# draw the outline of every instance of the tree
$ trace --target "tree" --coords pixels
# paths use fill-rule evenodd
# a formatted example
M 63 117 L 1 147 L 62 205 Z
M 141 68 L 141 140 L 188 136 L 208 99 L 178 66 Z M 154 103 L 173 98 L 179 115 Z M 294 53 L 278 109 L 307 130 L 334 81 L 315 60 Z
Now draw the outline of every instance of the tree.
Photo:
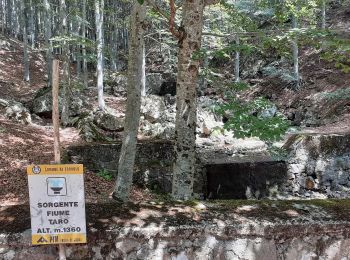
M 60 29 L 61 33 L 61 37 L 63 37 L 62 45 L 63 67 L 63 78 L 62 82 L 63 86 L 63 99 L 62 106 L 61 119 L 63 126 L 67 126 L 69 118 L 70 95 L 69 90 L 70 92 L 70 72 L 69 74 L 70 66 L 70 58 L 68 41 L 67 18 L 67 9 L 65 0 L 60 0 L 60 17 L 61 27 Z
M 52 86 L 52 64 L 53 60 L 52 55 L 53 50 L 52 49 L 52 45 L 50 41 L 51 35 L 52 37 L 51 24 L 51 9 L 50 4 L 48 0 L 44 0 L 43 2 L 45 13 L 44 12 L 45 22 L 45 36 L 46 54 L 47 69 L 48 81 L 48 86 Z
M 113 197 L 124 202 L 128 200 L 132 183 L 136 151 L 137 137 L 140 117 L 141 95 L 143 72 L 142 68 L 143 64 L 144 38 L 143 40 L 144 30 L 144 23 L 146 11 L 145 5 L 140 5 L 139 1 L 134 1 L 130 19 L 130 28 L 129 49 L 128 72 L 127 95 L 127 99 L 125 119 L 124 134 L 118 169 L 118 175 L 114 192 Z
M 27 23 L 28 5 L 27 7 L 26 1 L 22 1 L 24 2 L 21 2 L 21 9 L 22 17 L 21 22 L 22 20 L 23 39 L 23 49 L 24 49 L 23 53 L 23 57 L 24 75 L 24 81 L 28 82 L 30 81 L 29 62 L 28 46 Z
M 103 18 L 104 0 L 95 0 L 95 8 L 96 30 L 97 52 L 97 66 L 96 70 L 97 76 L 98 101 L 99 108 L 103 110 L 105 109 L 105 105 L 103 91 Z
M 195 159 L 197 111 L 196 92 L 199 64 L 199 60 L 191 58 L 201 49 L 201 41 L 203 22 L 203 13 L 205 4 L 203 0 L 184 0 L 182 7 L 182 20 L 181 27 L 176 31 L 174 24 L 175 10 L 174 1 L 171 5 L 170 30 L 178 39 L 179 52 L 178 55 L 178 63 L 176 108 L 175 137 L 175 160 L 173 170 L 172 195 L 173 199 L 187 200 L 193 197 L 193 186 L 195 170 Z
M 297 36 L 295 36 L 293 40 L 292 38 L 292 43 L 293 61 L 293 66 L 294 76 L 296 83 L 296 88 L 299 88 L 300 84 L 299 64 L 299 51 L 297 39 Z M 293 29 L 297 29 L 298 28 L 298 24 L 296 15 L 294 13 L 292 16 L 292 25 Z
M 87 24 L 86 17 L 86 0 L 82 0 L 82 22 L 81 35 L 83 40 L 82 49 L 82 74 L 84 86 L 86 89 L 88 85 L 87 62 L 86 57 L 87 54 L 86 51 L 86 22 Z
M 321 29 L 325 30 L 326 28 L 326 0 L 321 0 Z
M 235 38 L 235 41 L 237 46 L 237 50 L 235 52 L 235 82 L 240 82 L 240 52 L 238 48 L 240 44 L 240 37 L 238 33 Z

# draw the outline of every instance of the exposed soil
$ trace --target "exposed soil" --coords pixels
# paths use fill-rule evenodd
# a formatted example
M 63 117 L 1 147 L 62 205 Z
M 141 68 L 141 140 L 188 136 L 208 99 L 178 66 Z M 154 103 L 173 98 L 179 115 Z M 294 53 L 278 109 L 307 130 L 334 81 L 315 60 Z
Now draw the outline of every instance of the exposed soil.
M 2 115 L 0 115 L 0 206 L 28 203 L 28 193 L 26 167 L 31 164 L 36 164 L 53 163 L 53 132 L 51 120 L 46 118 L 41 119 L 33 118 L 33 124 L 27 125 L 22 125 L 7 119 Z M 23 57 L 22 46 L 21 42 L 11 39 L 6 39 L 0 37 L 0 98 L 18 101 L 28 106 L 38 90 L 46 86 L 45 77 L 45 61 L 42 54 L 34 50 L 30 51 L 30 73 L 31 79 L 29 83 L 23 82 L 23 67 L 22 63 Z M 99 176 L 98 173 L 89 172 L 85 172 L 85 194 L 87 202 L 94 202 L 108 199 L 113 191 L 115 179 L 109 180 Z M 60 130 L 61 151 L 67 146 L 84 142 L 80 139 L 78 130 L 74 128 L 66 128 Z M 125 104 L 123 99 L 107 96 L 106 101 L 107 106 L 114 108 L 118 111 L 122 111 Z M 140 190 L 140 188 L 134 187 L 131 195 L 133 201 L 141 201 L 151 197 L 148 193 Z M 97 107 L 96 92 L 95 88 L 85 90 L 86 96 L 91 98 L 92 108 Z

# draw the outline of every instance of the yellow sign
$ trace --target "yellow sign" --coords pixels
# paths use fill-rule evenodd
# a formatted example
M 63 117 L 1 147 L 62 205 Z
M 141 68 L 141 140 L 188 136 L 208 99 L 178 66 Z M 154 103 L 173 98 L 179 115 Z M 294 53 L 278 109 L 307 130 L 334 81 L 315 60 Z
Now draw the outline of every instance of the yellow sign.
M 61 234 L 45 235 L 33 234 L 32 237 L 32 244 L 35 245 L 53 244 L 57 244 L 76 243 L 86 243 L 86 234 Z
M 55 165 L 31 165 L 27 167 L 27 174 L 30 175 L 44 175 L 61 174 L 59 175 L 66 174 L 83 174 L 83 165 L 81 164 L 59 164 Z
M 28 180 L 30 204 L 31 221 L 32 237 L 32 244 L 35 245 L 73 243 L 86 243 L 86 231 L 85 208 L 84 190 L 83 165 L 79 164 L 62 164 L 58 165 L 31 165 L 27 167 Z

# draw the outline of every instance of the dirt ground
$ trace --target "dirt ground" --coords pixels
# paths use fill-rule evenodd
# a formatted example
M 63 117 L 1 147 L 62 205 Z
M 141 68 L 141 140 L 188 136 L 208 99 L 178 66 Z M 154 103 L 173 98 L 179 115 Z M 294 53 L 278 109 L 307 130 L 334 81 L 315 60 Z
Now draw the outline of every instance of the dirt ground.
M 7 119 L 2 115 L 0 115 L 0 206 L 4 206 L 16 204 L 28 203 L 28 193 L 26 167 L 31 164 L 36 164 L 53 163 L 53 133 L 52 124 L 50 119 L 33 119 L 34 124 L 26 125 L 22 125 Z M 21 43 L 16 40 L 0 38 L 0 98 L 19 101 L 26 105 L 30 104 L 37 91 L 45 86 L 45 62 L 41 53 L 34 51 L 30 53 L 30 71 L 31 79 L 29 83 L 25 83 L 22 79 L 23 73 Z M 92 202 L 110 199 L 113 190 L 115 179 L 108 180 L 92 172 L 85 172 L 85 194 L 87 202 Z M 84 142 L 80 139 L 78 130 L 74 128 L 66 128 L 60 130 L 61 151 L 63 152 L 66 146 Z M 135 186 L 132 192 L 132 201 L 140 201 L 151 196 Z M 114 97 L 107 97 L 106 100 L 107 105 L 116 109 L 125 104 L 121 101 L 115 102 Z M 91 96 L 96 93 L 86 93 Z

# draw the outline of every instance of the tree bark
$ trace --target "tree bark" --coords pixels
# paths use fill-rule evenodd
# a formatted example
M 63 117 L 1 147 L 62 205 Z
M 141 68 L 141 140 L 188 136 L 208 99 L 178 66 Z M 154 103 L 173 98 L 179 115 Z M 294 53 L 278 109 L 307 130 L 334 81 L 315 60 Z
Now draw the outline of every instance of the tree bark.
M 43 3 L 45 11 L 45 36 L 46 54 L 47 66 L 48 82 L 48 86 L 52 86 L 52 65 L 53 59 L 52 54 L 53 50 L 52 49 L 52 45 L 50 41 L 51 35 L 52 37 L 51 24 L 51 9 L 50 4 L 48 0 L 44 0 L 44 3 Z
M 88 73 L 87 69 L 86 50 L 86 43 L 85 45 L 86 39 L 86 22 L 87 24 L 86 17 L 86 0 L 82 0 L 82 17 L 83 23 L 82 21 L 82 26 L 81 30 L 82 30 L 83 43 L 82 48 L 82 74 L 84 86 L 86 89 L 88 86 Z
M 322 11 L 321 10 L 322 14 L 322 16 L 321 14 L 322 20 L 321 29 L 325 30 L 326 28 L 326 0 L 322 0 L 322 9 L 321 7 Z
M 192 55 L 198 51 L 201 47 L 201 41 L 203 22 L 204 0 L 185 0 L 183 3 L 181 35 L 179 42 L 178 67 L 177 82 L 176 114 L 175 133 L 175 160 L 173 172 L 172 195 L 174 199 L 187 200 L 192 198 L 193 194 L 193 187 L 195 168 L 195 151 L 197 108 L 196 92 L 199 64 L 199 60 L 192 59 Z
M 98 101 L 99 109 L 104 110 L 105 106 L 104 98 L 103 93 L 103 33 L 102 29 L 103 23 L 103 16 L 104 0 L 95 0 L 95 10 L 96 26 L 96 30 L 97 52 L 97 83 L 98 97 Z
M 297 37 L 296 35 L 292 41 L 293 60 L 293 64 L 294 76 L 296 83 L 296 88 L 299 88 L 300 84 L 299 64 L 299 53 Z M 297 17 L 294 14 L 292 18 L 292 23 L 293 29 L 297 29 L 298 27 Z
M 27 29 L 27 22 L 26 24 L 28 12 L 26 11 L 28 10 L 27 7 L 28 7 L 25 2 L 22 2 L 21 7 L 22 16 L 22 20 L 23 40 L 23 57 L 24 77 L 24 81 L 28 82 L 30 81 L 29 62 L 28 46 Z
M 235 82 L 240 82 L 240 51 L 238 50 L 236 50 L 235 55 Z M 237 48 L 239 48 L 240 44 L 240 39 L 238 34 L 237 34 L 235 39 Z
M 69 46 L 66 40 L 65 39 L 62 43 L 63 69 L 63 79 L 62 83 L 63 87 L 63 99 L 62 106 L 61 121 L 63 126 L 67 126 L 69 119 L 70 92 L 69 94 L 70 88 L 70 82 L 69 75 L 70 65 L 69 56 L 70 58 L 69 50 Z M 60 0 L 60 11 L 61 31 L 61 35 L 65 37 L 69 36 L 68 35 L 67 30 L 67 19 L 66 15 L 67 13 L 65 0 Z
M 132 183 L 135 157 L 136 153 L 137 135 L 139 126 L 140 114 L 141 98 L 142 78 L 143 74 L 142 69 L 143 57 L 144 41 L 143 37 L 144 33 L 144 23 L 146 11 L 145 4 L 141 5 L 135 0 L 132 8 L 130 25 L 131 33 L 129 45 L 128 77 L 127 103 L 126 107 L 125 126 L 124 134 L 118 169 L 118 175 L 115 190 L 113 196 L 115 198 L 122 201 L 128 201 Z

